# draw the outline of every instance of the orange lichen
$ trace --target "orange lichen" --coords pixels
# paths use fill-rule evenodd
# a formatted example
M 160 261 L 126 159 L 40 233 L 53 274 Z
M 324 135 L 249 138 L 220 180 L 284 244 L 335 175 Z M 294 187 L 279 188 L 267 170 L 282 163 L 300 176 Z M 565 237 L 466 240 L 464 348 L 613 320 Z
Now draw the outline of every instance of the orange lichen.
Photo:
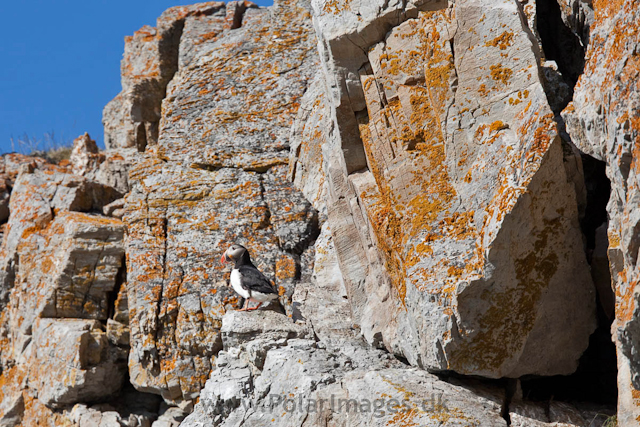
M 438 31 L 439 25 L 448 19 L 445 12 L 420 13 L 407 32 L 400 33 L 400 37 L 414 39 L 415 50 L 405 52 L 398 50 L 381 55 L 381 62 L 389 64 L 374 75 L 361 77 L 371 118 L 361 121 L 360 132 L 370 170 L 377 186 L 360 194 L 360 199 L 365 207 L 380 250 L 384 257 L 386 268 L 399 298 L 404 302 L 405 282 L 410 276 L 413 284 L 423 291 L 432 283 L 435 270 L 422 264 L 434 255 L 433 242 L 449 239 L 473 239 L 476 231 L 472 221 L 473 213 L 461 213 L 449 212 L 457 195 L 447 168 L 442 118 L 452 95 L 448 82 L 455 71 L 447 38 Z M 424 70 L 424 83 L 397 88 L 394 81 L 385 77 L 396 73 L 396 68 L 412 75 L 417 70 Z M 381 110 L 376 90 L 382 85 L 387 90 L 402 90 L 400 98 L 390 100 Z M 453 287 L 441 288 L 442 295 L 436 299 L 445 306 L 453 293 Z M 450 265 L 439 265 L 433 268 L 446 275 Z M 455 275 L 472 274 L 472 270 L 461 268 Z M 477 263 L 469 261 L 470 265 L 477 267 Z
M 496 81 L 501 82 L 506 85 L 507 85 L 510 79 L 513 74 L 512 70 L 501 65 L 493 65 L 489 68 L 491 69 L 491 75 L 492 79 Z
M 490 47 L 497 47 L 501 50 L 505 50 L 512 44 L 514 35 L 512 32 L 504 31 L 504 32 L 492 40 L 485 43 L 485 46 Z
M 350 8 L 351 0 L 327 0 L 322 8 L 325 13 L 330 13 L 336 15 L 349 9 Z
M 194 41 L 194 44 L 201 44 L 216 39 L 220 33 L 217 31 L 212 31 L 201 35 L 200 36 L 198 40 Z
M 295 279 L 297 274 L 297 267 L 295 261 L 290 257 L 281 257 L 276 262 L 276 278 L 278 282 Z
M 496 121 L 492 123 L 489 128 L 491 132 L 497 132 L 501 130 L 507 129 L 509 126 L 503 122 L 501 121 Z

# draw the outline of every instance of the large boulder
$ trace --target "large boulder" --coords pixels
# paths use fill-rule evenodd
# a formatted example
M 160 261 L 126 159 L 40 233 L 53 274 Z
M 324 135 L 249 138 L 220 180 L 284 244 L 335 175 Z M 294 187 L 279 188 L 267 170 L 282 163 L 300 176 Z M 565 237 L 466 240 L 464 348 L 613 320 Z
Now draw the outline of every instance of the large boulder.
M 573 170 L 565 171 L 560 137 L 540 79 L 540 53 L 516 2 L 458 1 L 450 7 L 443 1 L 361 4 L 312 1 L 325 79 L 311 90 L 325 94 L 312 112 L 299 116 L 308 122 L 294 125 L 294 139 L 312 134 L 311 144 L 322 144 L 323 171 L 327 185 L 327 216 L 354 320 L 370 344 L 380 345 L 420 367 L 493 378 L 573 373 L 595 327 L 595 295 L 584 251 L 579 223 Z M 304 143 L 296 149 L 293 179 L 311 196 L 318 193 L 296 170 L 303 164 L 314 179 L 316 168 L 305 157 Z M 321 108 L 326 102 L 333 123 L 331 132 L 322 129 Z

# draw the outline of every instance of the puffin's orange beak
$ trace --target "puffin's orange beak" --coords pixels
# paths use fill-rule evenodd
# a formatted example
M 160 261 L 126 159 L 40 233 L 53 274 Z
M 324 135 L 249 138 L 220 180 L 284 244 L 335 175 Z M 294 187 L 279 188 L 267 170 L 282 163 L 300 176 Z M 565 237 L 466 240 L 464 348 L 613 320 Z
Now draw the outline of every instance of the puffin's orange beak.
M 226 261 L 226 254 L 227 253 L 223 254 L 220 260 L 222 264 L 223 262 L 223 265 Z

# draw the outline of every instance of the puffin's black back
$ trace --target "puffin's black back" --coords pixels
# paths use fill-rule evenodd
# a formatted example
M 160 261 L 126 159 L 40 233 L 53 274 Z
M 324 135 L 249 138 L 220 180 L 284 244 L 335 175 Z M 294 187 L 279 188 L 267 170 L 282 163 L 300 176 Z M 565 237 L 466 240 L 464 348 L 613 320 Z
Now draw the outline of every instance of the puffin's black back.
M 251 260 L 248 250 L 242 246 L 244 250 L 241 257 L 235 263 L 234 268 L 240 272 L 241 276 L 241 285 L 243 288 L 252 292 L 257 292 L 265 294 L 277 294 L 271 283 L 254 265 Z
M 249 265 L 243 265 L 236 267 L 239 271 L 241 275 L 241 286 L 251 292 L 257 292 L 265 294 L 275 294 L 277 293 L 269 281 L 253 264 L 249 263 Z

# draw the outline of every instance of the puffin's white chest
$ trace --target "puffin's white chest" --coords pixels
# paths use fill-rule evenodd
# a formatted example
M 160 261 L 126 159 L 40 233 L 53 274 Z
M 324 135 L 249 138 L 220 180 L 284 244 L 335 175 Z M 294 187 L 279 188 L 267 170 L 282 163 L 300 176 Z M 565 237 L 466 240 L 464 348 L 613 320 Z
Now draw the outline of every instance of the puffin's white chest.
M 230 279 L 231 284 L 236 293 L 237 293 L 245 299 L 249 297 L 249 291 L 244 289 L 241 284 L 241 279 L 242 277 L 240 271 L 234 268 L 231 272 Z

